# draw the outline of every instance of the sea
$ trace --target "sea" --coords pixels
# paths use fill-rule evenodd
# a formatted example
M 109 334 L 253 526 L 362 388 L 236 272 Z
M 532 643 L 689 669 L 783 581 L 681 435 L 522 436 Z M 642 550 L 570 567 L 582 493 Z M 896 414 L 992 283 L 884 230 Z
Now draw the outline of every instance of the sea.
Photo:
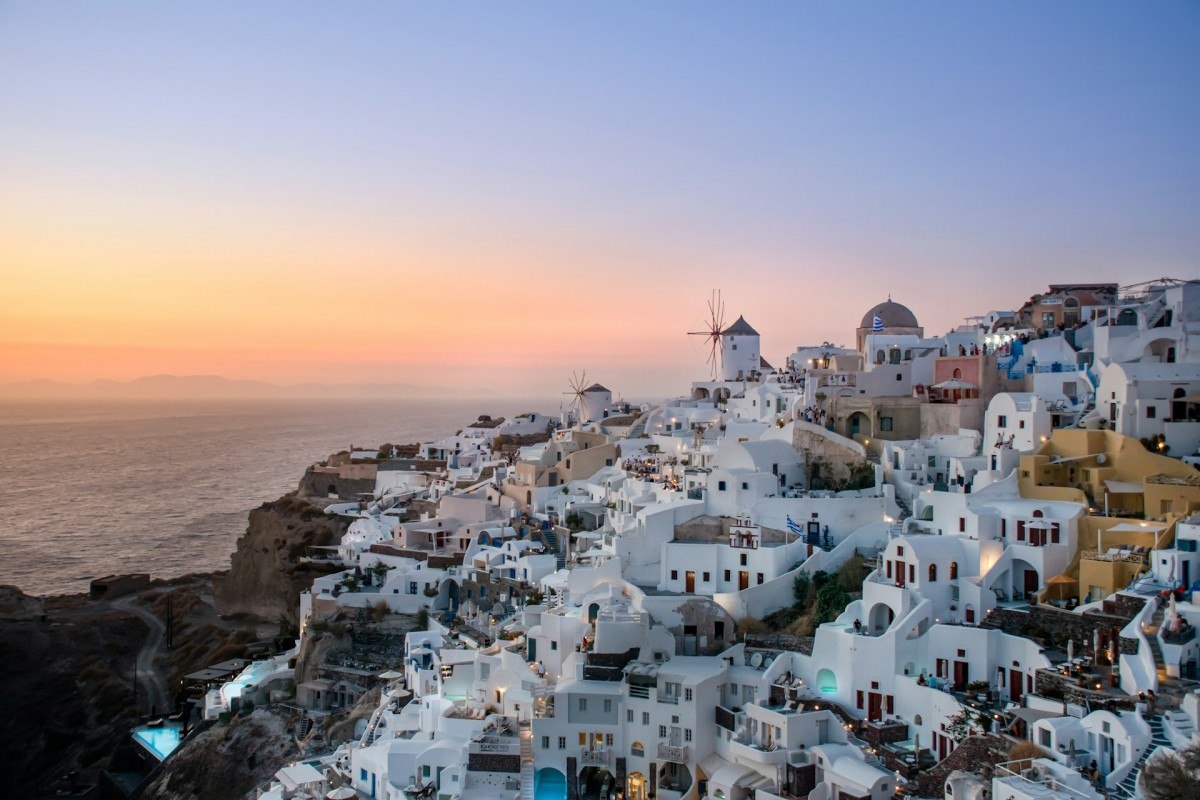
M 248 511 L 295 488 L 307 467 L 350 445 L 366 447 L 435 439 L 465 427 L 481 415 L 507 416 L 527 411 L 557 411 L 558 401 L 503 399 L 160 401 L 0 401 L 0 584 L 14 584 L 29 594 L 45 595 L 84 592 L 93 577 L 122 572 L 150 572 L 155 578 L 226 569 L 237 538 L 245 531 Z

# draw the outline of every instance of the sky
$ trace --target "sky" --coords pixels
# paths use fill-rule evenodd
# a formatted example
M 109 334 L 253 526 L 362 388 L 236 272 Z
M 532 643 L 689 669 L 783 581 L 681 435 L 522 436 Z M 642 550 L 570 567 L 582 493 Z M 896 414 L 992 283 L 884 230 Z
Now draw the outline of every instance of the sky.
M 1050 283 L 1200 276 L 1200 4 L 1079 2 L 735 3 L 50 3 L 0 1 L 0 379 L 123 380 L 149 374 L 214 374 L 279 382 L 406 382 L 532 395 L 565 388 L 571 370 L 582 370 L 626 397 L 678 392 L 707 372 L 698 331 L 711 290 L 722 289 L 729 318 L 742 314 L 761 333 L 764 357 L 780 361 L 800 344 L 851 342 L 863 312 L 889 295 L 912 308 L 931 336 L 985 310 L 1014 308 Z

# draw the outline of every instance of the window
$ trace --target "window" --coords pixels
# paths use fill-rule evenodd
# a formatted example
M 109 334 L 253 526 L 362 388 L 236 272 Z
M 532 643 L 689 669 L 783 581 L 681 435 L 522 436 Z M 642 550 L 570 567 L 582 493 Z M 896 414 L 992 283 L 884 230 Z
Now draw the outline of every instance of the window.
M 719 481 L 718 484 L 718 491 L 726 491 L 726 482 L 724 481 Z
M 633 723 L 634 719 L 634 713 L 632 709 L 627 709 L 627 723 Z
M 893 418 L 889 416 L 880 417 L 880 431 L 893 431 Z M 901 376 L 897 376 L 898 379 Z
M 937 581 L 937 569 L 936 564 L 930 564 L 928 570 L 928 581 L 932 583 Z
M 642 714 L 642 725 L 650 725 L 650 713 L 645 711 Z
M 760 572 L 761 573 L 757 573 L 757 583 L 761 585 L 762 584 L 764 583 L 764 574 Z
M 858 690 L 856 694 L 856 707 L 861 710 L 864 706 L 863 697 L 864 694 L 862 690 Z
M 546 750 L 550 749 L 550 736 L 542 736 L 541 739 L 542 743 L 541 745 L 542 749 Z
M 741 486 L 742 490 L 748 490 L 749 486 L 748 487 L 748 482 L 742 482 Z
M 684 693 L 684 697 L 685 701 L 690 702 L 693 700 L 693 688 L 685 688 Z
M 671 580 L 678 580 L 678 571 L 676 570 L 671 570 L 670 572 L 670 576 Z
M 724 581 L 729 582 L 731 579 L 731 570 L 724 570 L 723 577 Z
M 740 557 L 740 565 L 742 566 L 746 566 L 748 562 L 747 559 L 747 555 L 745 554 L 741 554 Z
M 706 583 L 710 582 L 710 573 L 708 572 L 703 572 L 702 575 L 702 581 Z
M 640 742 L 633 742 L 631 746 L 631 755 L 637 757 L 644 757 L 644 745 Z
M 950 580 L 955 580 L 958 576 L 958 565 L 956 561 L 951 561 L 949 571 L 949 576 Z
M 1018 428 L 1023 430 L 1026 426 L 1026 420 L 1022 419 L 1018 421 Z
M 1006 415 L 999 415 L 997 418 L 997 426 L 1001 428 L 1007 428 L 1007 419 Z
M 604 711 L 606 713 L 610 713 L 612 710 L 612 699 L 606 699 L 603 701 Z
M 660 738 L 666 738 L 667 734 L 667 727 L 664 725 L 659 725 L 658 734 Z
M 578 710 L 582 712 L 587 710 L 587 698 L 578 698 Z
M 360 780 L 364 782 L 368 780 L 368 774 L 366 769 L 360 769 Z
M 558 648 L 558 644 L 557 640 L 551 640 L 551 650 L 555 652 Z
M 960 516 L 958 528 L 960 533 L 965 533 L 965 525 L 966 519 Z
M 1146 406 L 1146 419 L 1152 419 L 1156 418 L 1156 406 Z
M 613 734 L 607 733 L 605 736 L 605 744 L 610 747 L 614 744 L 614 739 Z
M 684 728 L 684 738 L 685 742 L 692 742 L 692 733 L 693 735 L 692 729 L 688 728 Z
M 561 735 L 558 739 L 558 749 L 563 750 L 566 746 L 566 737 Z

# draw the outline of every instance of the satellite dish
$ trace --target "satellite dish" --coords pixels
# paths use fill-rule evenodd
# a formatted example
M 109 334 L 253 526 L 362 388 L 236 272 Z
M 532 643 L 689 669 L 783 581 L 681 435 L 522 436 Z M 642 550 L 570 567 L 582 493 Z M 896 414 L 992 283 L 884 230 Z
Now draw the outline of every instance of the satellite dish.
M 1107 453 L 1101 453 L 1096 456 L 1096 460 L 1098 464 L 1102 464 L 1106 463 L 1107 459 Z
M 756 652 L 751 655 L 749 663 L 751 667 L 757 668 L 762 665 L 763 658 L 761 652 Z

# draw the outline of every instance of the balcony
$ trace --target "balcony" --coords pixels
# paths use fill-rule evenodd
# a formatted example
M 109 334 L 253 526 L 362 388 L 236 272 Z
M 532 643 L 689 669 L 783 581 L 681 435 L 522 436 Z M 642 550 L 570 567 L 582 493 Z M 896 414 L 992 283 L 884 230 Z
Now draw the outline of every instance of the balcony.
M 587 765 L 608 767 L 610 764 L 610 750 L 606 748 L 591 748 L 585 747 L 581 749 L 580 760 L 582 765 Z
M 679 704 L 679 698 L 677 695 L 665 693 L 658 693 L 657 698 L 658 702 L 666 704 L 677 705 Z
M 659 759 L 663 761 L 685 764 L 688 763 L 688 748 L 686 745 L 680 746 L 675 746 L 664 743 L 659 743 L 657 749 Z
M 755 743 L 751 740 L 736 738 L 730 742 L 730 753 L 740 759 L 746 759 L 755 763 L 767 765 L 777 765 L 787 762 L 787 751 L 774 744 L 763 745 Z
M 1163 643 L 1174 645 L 1183 645 L 1188 643 L 1196 638 L 1196 627 L 1190 625 L 1178 631 L 1163 630 L 1161 636 Z

